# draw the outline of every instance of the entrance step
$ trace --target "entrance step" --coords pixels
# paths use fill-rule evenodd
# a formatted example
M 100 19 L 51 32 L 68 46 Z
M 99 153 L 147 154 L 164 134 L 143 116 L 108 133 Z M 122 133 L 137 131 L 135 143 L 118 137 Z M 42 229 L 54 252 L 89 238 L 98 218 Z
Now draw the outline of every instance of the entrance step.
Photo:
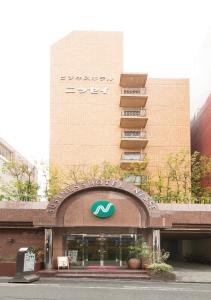
M 44 277 L 68 278 L 91 278 L 110 279 L 108 278 L 117 279 L 140 279 L 147 280 L 151 279 L 146 270 L 132 270 L 126 269 L 122 270 L 118 269 L 112 270 L 97 270 L 77 269 L 73 269 L 71 270 L 43 270 L 38 272 L 39 276 Z

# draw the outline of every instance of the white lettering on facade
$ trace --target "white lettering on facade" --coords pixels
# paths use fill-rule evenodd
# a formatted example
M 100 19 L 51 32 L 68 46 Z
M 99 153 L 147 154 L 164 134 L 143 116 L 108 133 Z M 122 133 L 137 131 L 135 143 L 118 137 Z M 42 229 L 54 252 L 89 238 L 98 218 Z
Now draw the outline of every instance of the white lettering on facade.
M 68 196 L 69 196 L 75 192 L 78 191 L 94 186 L 103 186 L 120 188 L 123 187 L 124 191 L 128 191 L 128 192 L 133 194 L 141 199 L 142 203 L 146 205 L 149 210 L 154 210 L 158 209 L 154 201 L 145 193 L 140 189 L 138 188 L 133 189 L 133 186 L 131 190 L 131 185 L 128 185 L 128 186 L 124 184 L 120 181 L 113 179 L 108 180 L 96 179 L 92 179 L 86 182 L 79 182 L 79 183 L 72 186 L 68 187 L 58 196 L 54 199 L 53 203 L 49 203 L 48 208 L 47 210 L 49 214 L 53 215 L 56 211 L 61 202 L 62 201 Z
M 114 79 L 112 77 L 100 76 L 74 76 L 70 75 L 64 76 L 63 75 L 59 77 L 61 79 L 59 80 L 66 81 L 70 81 L 74 80 L 79 81 L 99 81 L 104 82 L 102 81 L 109 82 L 113 82 Z
M 91 87 L 90 88 L 80 87 L 82 88 L 67 87 L 65 91 L 67 93 L 74 94 L 76 93 L 81 94 L 88 93 L 86 92 L 93 94 L 108 94 L 108 89 L 109 91 L 108 87 L 101 88 Z

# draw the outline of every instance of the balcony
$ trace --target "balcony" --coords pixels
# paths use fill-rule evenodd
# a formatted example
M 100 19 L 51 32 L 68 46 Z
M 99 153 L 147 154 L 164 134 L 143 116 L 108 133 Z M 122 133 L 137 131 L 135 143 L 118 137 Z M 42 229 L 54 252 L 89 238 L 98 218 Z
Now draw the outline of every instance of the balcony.
M 134 107 L 136 108 L 143 107 L 147 104 L 146 103 L 148 96 L 146 92 L 146 88 L 145 87 L 143 88 L 122 88 L 121 90 L 120 103 L 120 107 Z
M 133 109 L 134 110 L 130 109 L 131 110 L 123 110 L 121 114 L 120 125 L 121 128 L 144 128 L 146 125 L 148 119 L 146 116 L 146 109 L 137 110 Z
M 146 133 L 145 131 L 124 131 L 121 137 L 120 148 L 127 149 L 138 149 L 145 148 L 148 142 L 147 138 Z
M 132 168 L 134 164 L 141 163 L 145 164 L 146 163 L 145 156 L 146 158 L 146 154 L 145 153 L 137 152 L 124 152 L 121 157 L 120 165 L 122 169 L 126 169 L 127 170 L 131 169 L 131 166 Z
M 145 86 L 147 79 L 147 74 L 145 73 L 122 73 L 120 76 L 120 86 L 124 88 L 136 88 L 145 87 Z

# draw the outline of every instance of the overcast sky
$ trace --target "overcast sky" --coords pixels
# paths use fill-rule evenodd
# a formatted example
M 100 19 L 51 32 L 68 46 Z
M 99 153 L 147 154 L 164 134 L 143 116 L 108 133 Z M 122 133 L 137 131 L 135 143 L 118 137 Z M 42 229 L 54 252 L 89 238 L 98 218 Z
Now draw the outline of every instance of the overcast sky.
M 194 74 L 199 77 L 201 71 L 199 60 L 203 59 L 203 69 L 205 73 L 211 69 L 207 67 L 205 55 L 211 54 L 211 40 L 209 36 L 211 25 L 211 0 L 133 0 L 127 1 L 121 0 L 83 0 L 0 0 L 0 80 L 1 84 L 0 93 L 0 136 L 4 139 L 30 160 L 48 159 L 49 123 L 50 73 L 50 45 L 74 30 L 124 31 L 124 71 L 135 72 L 148 72 L 150 77 L 176 77 L 189 78 Z M 205 100 L 195 88 L 195 95 L 191 97 L 191 106 L 192 114 Z M 206 78 L 203 90 L 207 89 L 211 79 Z M 207 51 L 203 50 L 205 45 Z M 211 61 L 210 55 L 209 65 Z

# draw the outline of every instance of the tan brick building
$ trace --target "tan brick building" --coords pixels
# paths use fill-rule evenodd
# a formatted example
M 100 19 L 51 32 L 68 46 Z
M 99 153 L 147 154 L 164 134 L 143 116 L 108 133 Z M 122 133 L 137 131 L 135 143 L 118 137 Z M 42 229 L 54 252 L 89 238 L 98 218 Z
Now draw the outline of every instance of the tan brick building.
M 73 32 L 52 46 L 51 67 L 51 124 L 50 147 L 50 164 L 62 168 L 67 168 L 74 165 L 89 165 L 98 164 L 107 161 L 125 166 L 129 163 L 142 161 L 146 155 L 149 161 L 149 169 L 159 167 L 170 152 L 177 152 L 182 149 L 190 151 L 189 99 L 189 81 L 185 79 L 162 79 L 148 78 L 147 74 L 139 73 L 123 73 L 123 37 L 121 32 Z
M 149 168 L 154 169 L 161 164 L 170 152 L 177 152 L 182 149 L 190 151 L 189 108 L 189 84 L 187 79 L 151 79 L 145 74 L 123 73 L 122 34 L 106 32 L 74 32 L 52 46 L 51 87 L 51 111 L 50 164 L 67 169 L 76 165 L 80 166 L 98 164 L 106 160 L 124 167 L 133 162 L 141 162 L 146 154 L 149 160 Z M 170 251 L 172 260 L 182 260 L 193 257 L 206 257 L 210 262 L 211 228 L 211 204 L 169 204 L 158 203 L 141 189 L 125 181 L 95 178 L 68 186 L 48 203 L 0 202 L 0 257 L 14 256 L 19 248 L 32 246 L 45 250 L 44 262 L 47 269 L 58 268 L 58 257 L 71 257 L 72 268 L 81 269 L 99 268 L 104 269 L 126 268 L 129 255 L 129 247 L 139 240 L 148 244 L 154 254 L 163 249 Z M 8 275 L 7 268 L 0 264 L 0 274 Z M 56 274 L 60 272 L 52 269 L 50 274 Z

